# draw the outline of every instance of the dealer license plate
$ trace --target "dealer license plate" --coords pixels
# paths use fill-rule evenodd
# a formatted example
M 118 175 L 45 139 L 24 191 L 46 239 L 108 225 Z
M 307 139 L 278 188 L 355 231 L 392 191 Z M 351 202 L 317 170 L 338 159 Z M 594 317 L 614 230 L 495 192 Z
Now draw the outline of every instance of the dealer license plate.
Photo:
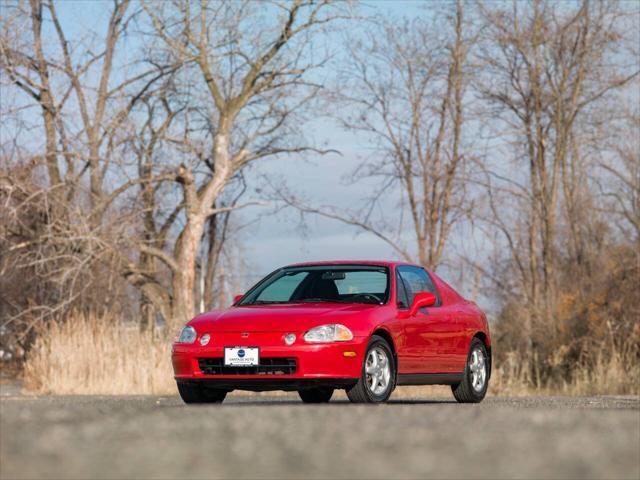
M 224 354 L 224 362 L 226 366 L 259 366 L 259 348 L 255 347 L 226 347 Z

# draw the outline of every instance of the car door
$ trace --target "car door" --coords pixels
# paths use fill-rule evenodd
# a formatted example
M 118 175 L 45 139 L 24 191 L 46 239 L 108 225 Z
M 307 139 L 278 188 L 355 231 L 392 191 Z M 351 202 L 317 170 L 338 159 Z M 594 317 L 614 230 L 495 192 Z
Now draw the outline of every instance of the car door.
M 416 331 L 424 322 L 417 321 L 417 317 L 421 317 L 425 314 L 421 311 L 417 313 L 416 317 L 406 317 L 412 303 L 414 294 L 409 292 L 403 280 L 400 276 L 399 266 L 395 271 L 396 294 L 397 309 L 402 332 L 402 340 L 398 346 L 398 358 L 399 362 L 398 369 L 398 374 L 426 373 L 424 365 L 425 361 L 420 343 L 416 338 Z M 435 358 L 435 351 L 432 351 L 433 358 L 426 361 L 426 364 L 434 366 Z
M 419 266 L 397 266 L 399 278 L 406 292 L 408 305 L 412 303 L 415 295 L 419 292 L 430 292 L 435 294 L 438 300 L 434 306 L 421 309 L 415 315 L 402 320 L 405 333 L 405 345 L 403 359 L 405 373 L 443 373 L 452 371 L 453 357 L 453 344 L 455 332 L 451 320 L 451 314 L 448 307 L 443 302 L 428 273 Z
M 470 326 L 472 322 L 470 314 L 471 312 L 470 307 L 472 304 L 459 295 L 453 288 L 437 276 L 432 275 L 434 282 L 450 315 L 450 325 L 452 329 L 451 344 L 447 351 L 443 353 L 450 367 L 447 371 L 456 372 L 462 372 L 465 367 L 471 337 L 473 333 Z

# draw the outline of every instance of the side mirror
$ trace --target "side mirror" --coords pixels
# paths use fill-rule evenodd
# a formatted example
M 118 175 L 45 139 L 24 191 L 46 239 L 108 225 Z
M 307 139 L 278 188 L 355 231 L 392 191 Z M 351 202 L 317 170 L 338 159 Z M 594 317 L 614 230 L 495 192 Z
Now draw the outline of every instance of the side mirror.
M 420 292 L 415 295 L 413 302 L 409 311 L 409 316 L 413 316 L 417 313 L 419 309 L 432 306 L 437 302 L 437 298 L 434 293 L 426 292 Z
M 243 298 L 244 295 L 242 294 L 238 294 L 233 297 L 233 303 L 234 305 Z

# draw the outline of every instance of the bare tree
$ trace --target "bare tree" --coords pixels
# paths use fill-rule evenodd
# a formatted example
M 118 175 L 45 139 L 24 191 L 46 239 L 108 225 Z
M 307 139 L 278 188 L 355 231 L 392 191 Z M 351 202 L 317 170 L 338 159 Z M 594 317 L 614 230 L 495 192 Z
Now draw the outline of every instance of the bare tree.
M 244 177 L 240 174 L 237 178 L 240 187 L 234 190 L 228 205 L 221 203 L 222 211 L 226 207 L 231 209 L 208 218 L 208 227 L 206 231 L 206 238 L 203 259 L 204 266 L 201 266 L 204 281 L 202 286 L 201 299 L 201 310 L 210 310 L 216 306 L 220 308 L 224 307 L 224 275 L 221 275 L 216 286 L 216 274 L 220 268 L 224 269 L 223 262 L 224 249 L 229 235 L 232 231 L 231 216 L 233 209 L 238 205 L 242 197 L 246 193 L 247 187 Z M 214 297 L 214 290 L 217 286 L 218 297 Z
M 370 142 L 373 151 L 354 173 L 354 181 L 372 177 L 380 179 L 380 186 L 373 193 L 362 211 L 352 211 L 342 208 L 309 206 L 289 195 L 281 195 L 286 202 L 304 212 L 317 214 L 343 222 L 373 234 L 387 243 L 404 259 L 435 268 L 441 263 L 445 246 L 453 225 L 464 216 L 468 208 L 465 180 L 468 157 L 463 140 L 463 127 L 465 119 L 465 94 L 470 78 L 468 55 L 472 40 L 470 26 L 465 19 L 462 1 L 455 8 L 437 13 L 432 21 L 419 18 L 400 21 L 377 19 L 364 39 L 352 42 L 350 65 L 345 80 L 340 105 L 348 104 L 355 110 L 341 120 L 348 131 L 363 134 Z M 388 191 L 401 202 L 401 214 L 394 210 L 393 219 L 375 217 L 374 210 L 388 199 Z M 411 242 L 407 245 L 402 219 L 405 211 L 408 216 Z
M 305 107 L 321 87 L 312 82 L 313 69 L 322 66 L 326 58 L 312 42 L 339 14 L 341 9 L 326 2 L 301 1 L 269 4 L 267 16 L 259 15 L 251 2 L 182 2 L 142 5 L 146 12 L 139 25 L 150 30 L 155 40 L 147 45 L 147 59 L 123 65 L 118 63 L 116 53 L 133 18 L 140 14 L 128 0 L 115 0 L 107 20 L 106 30 L 96 49 L 69 41 L 54 0 L 30 0 L 28 4 L 17 1 L 4 21 L 0 48 L 2 72 L 41 110 L 45 138 L 44 161 L 48 174 L 45 196 L 61 214 L 50 220 L 47 235 L 40 235 L 36 241 L 58 246 L 63 254 L 48 257 L 66 258 L 72 251 L 79 269 L 116 271 L 142 292 L 144 298 L 174 327 L 195 314 L 197 265 L 202 264 L 206 286 L 210 290 L 227 231 L 228 213 L 242 205 L 230 185 L 242 185 L 241 170 L 252 161 L 274 155 L 307 151 L 298 128 Z M 54 39 L 58 48 L 43 48 Z M 204 303 L 214 302 L 209 293 Z M 130 208 L 132 199 L 139 210 Z
M 176 144 L 184 145 L 184 138 L 179 140 L 170 134 L 173 122 L 179 117 L 183 118 L 187 105 L 182 105 L 175 109 L 171 106 L 169 89 L 173 79 L 168 79 L 166 84 L 161 85 L 144 95 L 139 102 L 135 121 L 130 121 L 128 138 L 123 144 L 123 149 L 133 153 L 137 161 L 138 179 L 151 179 L 140 183 L 138 195 L 133 200 L 136 205 L 133 209 L 135 217 L 130 223 L 137 225 L 137 233 L 124 242 L 115 243 L 114 247 L 125 246 L 118 254 L 121 270 L 126 278 L 142 292 L 141 313 L 142 317 L 141 328 L 146 329 L 154 325 L 156 311 L 166 318 L 171 318 L 171 272 L 164 261 L 159 261 L 158 255 L 171 248 L 178 230 L 173 226 L 179 220 L 185 206 L 180 192 L 178 178 L 175 173 L 162 176 L 160 172 L 168 170 L 167 159 L 174 151 L 171 147 Z M 200 310 L 211 309 L 218 303 L 213 290 L 219 287 L 215 279 L 229 231 L 231 214 L 246 191 L 246 184 L 240 171 L 226 186 L 224 194 L 217 199 L 219 206 L 214 214 L 207 219 L 207 226 L 204 230 L 196 266 L 200 272 L 199 299 Z M 161 178 L 169 181 L 153 181 Z M 200 160 L 203 152 L 198 152 Z
M 489 106 L 489 114 L 506 148 L 495 147 L 495 152 L 505 155 L 501 164 L 493 161 L 487 171 L 486 181 L 491 227 L 501 234 L 517 282 L 511 293 L 519 293 L 528 307 L 524 327 L 524 337 L 532 340 L 534 325 L 542 326 L 553 335 L 559 326 L 552 321 L 556 304 L 561 245 L 561 215 L 565 218 L 574 239 L 580 237 L 579 222 L 585 209 L 578 210 L 578 196 L 583 199 L 587 172 L 586 156 L 580 147 L 596 112 L 613 91 L 627 84 L 639 72 L 621 66 L 617 68 L 607 61 L 619 55 L 620 23 L 623 13 L 616 2 L 582 2 L 574 7 L 556 5 L 552 2 L 538 1 L 527 3 L 514 1 L 508 6 L 491 4 L 481 7 L 482 20 L 485 24 L 486 46 L 480 56 L 485 74 L 478 88 Z
M 51 81 L 51 66 L 45 57 L 43 46 L 43 3 L 39 0 L 30 0 L 27 8 L 22 1 L 11 9 L 7 8 L 6 16 L 3 20 L 2 25 L 3 34 L 0 43 L 0 67 L 3 73 L 8 76 L 14 85 L 20 89 L 38 105 L 42 116 L 45 138 L 45 151 L 43 157 L 43 163 L 46 167 L 50 182 L 52 186 L 60 186 L 63 178 L 58 161 L 58 139 L 56 125 L 58 121 L 60 108 L 60 100 L 54 99 Z
M 165 74 L 165 67 L 156 65 L 145 69 L 131 63 L 127 69 L 114 61 L 124 33 L 137 12 L 129 12 L 129 0 L 114 1 L 107 17 L 105 36 L 97 35 L 95 42 L 69 41 L 53 0 L 31 0 L 27 2 L 18 1 L 7 6 L 0 43 L 0 67 L 15 90 L 25 93 L 21 104 L 24 112 L 32 105 L 38 108 L 45 139 L 42 165 L 46 167 L 47 179 L 38 179 L 39 191 L 31 199 L 32 205 L 25 203 L 12 205 L 18 217 L 30 208 L 43 208 L 47 215 L 41 228 L 28 241 L 13 245 L 12 253 L 21 259 L 17 264 L 28 268 L 38 265 L 39 278 L 50 280 L 59 287 L 58 300 L 48 306 L 37 302 L 18 312 L 22 318 L 32 313 L 41 318 L 59 314 L 81 299 L 98 308 L 105 307 L 98 298 L 92 303 L 84 292 L 99 285 L 112 285 L 113 274 L 119 275 L 112 264 L 114 245 L 118 244 L 115 215 L 120 214 L 118 202 L 132 186 L 175 178 L 175 176 L 154 178 L 128 175 L 125 157 L 118 155 L 124 124 L 137 102 L 156 80 Z M 35 141 L 25 147 L 33 151 L 38 147 Z M 22 189 L 26 185 L 13 185 Z
M 608 199 L 605 209 L 606 213 L 613 213 L 621 219 L 621 231 L 627 238 L 635 239 L 636 244 L 640 244 L 640 113 L 636 106 L 636 111 L 630 111 L 624 115 L 624 121 L 619 124 L 621 128 L 613 133 L 613 141 L 608 142 L 610 145 L 600 158 L 598 165 L 603 172 L 603 176 L 606 180 L 600 184 L 603 195 Z
M 260 19 L 252 2 L 202 2 L 196 5 L 189 1 L 169 3 L 143 3 L 144 8 L 152 23 L 155 36 L 163 47 L 154 54 L 174 59 L 182 68 L 176 83 L 176 97 L 192 96 L 195 89 L 201 88 L 207 95 L 198 98 L 199 107 L 188 111 L 181 121 L 181 134 L 170 139 L 184 155 L 185 161 L 177 167 L 177 177 L 182 193 L 181 211 L 184 221 L 171 250 L 145 247 L 145 252 L 154 255 L 168 267 L 171 276 L 170 301 L 172 327 L 181 324 L 194 315 L 197 257 L 207 222 L 212 216 L 239 206 L 219 206 L 219 199 L 234 176 L 250 162 L 273 155 L 299 152 L 309 149 L 296 139 L 296 125 L 292 121 L 320 88 L 311 82 L 311 71 L 324 63 L 310 49 L 316 34 L 338 17 L 339 12 L 326 1 L 317 2 L 297 0 L 290 3 L 265 4 L 268 16 Z

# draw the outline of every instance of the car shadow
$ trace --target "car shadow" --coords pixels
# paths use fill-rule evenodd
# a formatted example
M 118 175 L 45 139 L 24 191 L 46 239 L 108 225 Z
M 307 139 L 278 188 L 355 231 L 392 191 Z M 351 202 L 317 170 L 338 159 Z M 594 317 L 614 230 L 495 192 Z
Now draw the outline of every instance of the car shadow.
M 296 399 L 254 399 L 248 400 L 237 398 L 227 400 L 221 404 L 191 404 L 193 405 L 179 404 L 165 405 L 165 407 L 193 407 L 197 408 L 208 407 L 263 407 L 292 406 L 309 407 L 309 406 L 323 408 L 335 406 L 365 406 L 376 407 L 380 405 L 386 406 L 417 405 L 433 405 L 456 404 L 456 400 L 440 399 L 392 399 L 383 404 L 354 404 L 345 399 L 339 399 L 333 400 L 328 403 L 312 404 L 308 404 Z
M 400 399 L 392 400 L 394 399 L 387 401 L 387 404 L 406 404 L 410 405 L 421 404 L 455 404 L 459 403 L 455 400 L 443 399 Z

